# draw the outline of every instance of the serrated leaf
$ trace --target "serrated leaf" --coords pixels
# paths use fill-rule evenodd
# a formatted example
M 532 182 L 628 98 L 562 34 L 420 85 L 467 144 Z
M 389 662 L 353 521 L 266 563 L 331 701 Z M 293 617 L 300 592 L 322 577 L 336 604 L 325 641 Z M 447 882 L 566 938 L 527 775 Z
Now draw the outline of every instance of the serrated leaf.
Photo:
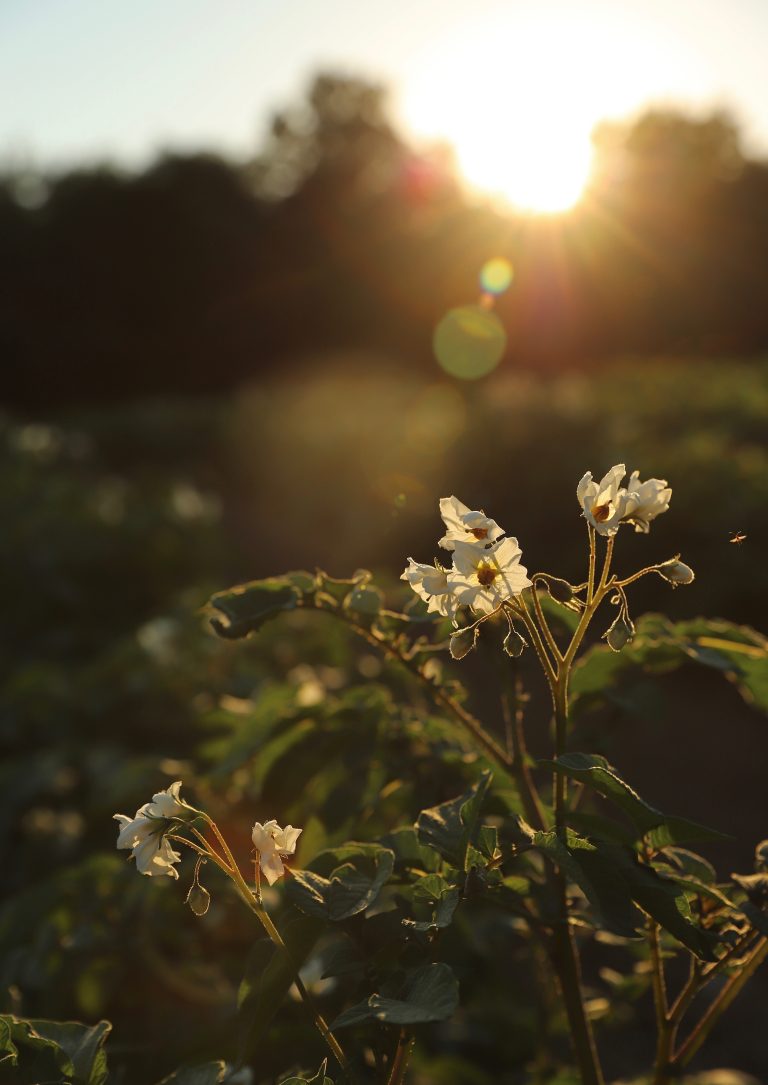
M 403 1026 L 445 1020 L 452 1016 L 458 1007 L 459 997 L 458 983 L 451 969 L 444 963 L 434 963 L 422 967 L 412 974 L 400 998 L 396 999 L 374 994 L 367 1000 L 352 1007 L 340 1015 L 331 1025 L 332 1029 L 343 1028 L 369 1020 L 377 1020 L 388 1024 Z
M 301 595 L 296 586 L 284 577 L 254 581 L 214 595 L 210 601 L 210 606 L 219 611 L 223 617 L 211 617 L 211 626 L 218 635 L 228 639 L 240 639 L 258 630 L 265 622 L 283 612 L 294 609 L 300 603 Z
M 421 812 L 416 823 L 416 830 L 420 843 L 436 850 L 453 865 L 466 872 L 467 862 L 467 849 L 477 838 L 481 805 L 492 778 L 491 773 L 486 771 L 470 789 L 458 798 Z

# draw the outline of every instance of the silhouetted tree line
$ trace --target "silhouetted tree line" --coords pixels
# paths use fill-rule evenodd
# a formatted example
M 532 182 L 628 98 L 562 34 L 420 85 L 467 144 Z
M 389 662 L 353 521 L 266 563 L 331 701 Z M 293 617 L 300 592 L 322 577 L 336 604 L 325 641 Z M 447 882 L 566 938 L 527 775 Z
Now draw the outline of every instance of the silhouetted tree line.
M 275 118 L 265 146 L 255 161 L 236 165 L 207 154 L 165 157 L 137 176 L 95 167 L 40 180 L 13 172 L 0 181 L 0 338 L 5 402 L 34 408 L 162 393 L 203 393 L 227 389 L 247 379 L 281 376 L 300 358 L 351 348 L 371 348 L 405 367 L 432 370 L 431 331 L 446 308 L 477 300 L 479 269 L 490 256 L 507 256 L 515 267 L 515 284 L 498 303 L 514 363 L 542 368 L 593 364 L 620 353 L 744 354 L 768 349 L 768 165 L 744 157 L 735 123 L 726 114 L 697 119 L 669 112 L 653 112 L 628 125 L 603 125 L 595 134 L 599 166 L 588 194 L 575 212 L 554 219 L 507 215 L 466 195 L 457 183 L 448 149 L 416 154 L 393 128 L 382 88 L 352 79 L 317 77 L 304 104 Z

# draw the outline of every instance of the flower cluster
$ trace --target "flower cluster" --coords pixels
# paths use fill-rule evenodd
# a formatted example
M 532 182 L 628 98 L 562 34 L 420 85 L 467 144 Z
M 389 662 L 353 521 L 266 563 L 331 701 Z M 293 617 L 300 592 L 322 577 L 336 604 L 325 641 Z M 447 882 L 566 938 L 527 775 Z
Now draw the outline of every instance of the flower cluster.
M 176 781 L 169 788 L 154 795 L 151 801 L 140 807 L 133 818 L 120 814 L 113 815 L 120 825 L 117 843 L 117 849 L 130 849 L 138 870 L 143 874 L 151 876 L 167 875 L 178 879 L 178 872 L 174 865 L 180 861 L 181 855 L 172 848 L 169 836 L 173 835 L 178 842 L 185 843 L 185 837 L 175 835 L 198 816 L 210 822 L 207 817 L 180 798 L 181 781 Z M 302 830 L 288 825 L 283 830 L 274 819 L 262 824 L 257 822 L 253 827 L 252 838 L 260 869 L 271 886 L 284 874 L 283 860 L 295 853 L 296 843 Z
M 593 480 L 591 472 L 587 471 L 577 486 L 577 497 L 582 509 L 582 514 L 588 523 L 598 534 L 608 537 L 614 536 L 622 523 L 633 524 L 636 531 L 648 533 L 650 524 L 656 517 L 668 509 L 672 492 L 666 481 L 653 478 L 641 483 L 637 471 L 632 472 L 627 487 L 620 486 L 626 474 L 625 464 L 619 464 L 611 468 L 599 483 Z
M 438 613 L 454 621 L 459 606 L 468 606 L 478 613 L 489 614 L 531 585 L 527 571 L 520 563 L 521 551 L 515 538 L 505 536 L 504 529 L 482 512 L 471 510 L 455 497 L 440 499 L 440 513 L 447 530 L 437 545 L 453 553 L 453 565 L 449 570 L 436 561 L 433 565 L 418 563 L 411 558 L 401 577 L 428 604 L 428 611 Z
M 167 875 L 178 879 L 178 872 L 173 865 L 181 860 L 180 854 L 173 849 L 167 835 L 174 826 L 189 819 L 190 811 L 195 811 L 180 798 L 179 792 L 182 782 L 177 780 L 167 790 L 156 793 L 150 802 L 140 806 L 133 818 L 117 813 L 113 817 L 121 824 L 116 846 L 120 849 L 130 849 L 138 870 L 145 875 Z

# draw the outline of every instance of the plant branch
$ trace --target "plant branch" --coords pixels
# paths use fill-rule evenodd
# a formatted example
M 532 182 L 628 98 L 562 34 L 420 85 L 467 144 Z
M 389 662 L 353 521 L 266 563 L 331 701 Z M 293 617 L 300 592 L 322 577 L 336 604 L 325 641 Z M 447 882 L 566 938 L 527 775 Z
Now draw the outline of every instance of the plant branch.
M 651 956 L 653 992 L 657 1031 L 657 1043 L 654 1070 L 653 1085 L 666 1085 L 669 1079 L 669 1069 L 672 1050 L 673 1030 L 669 1015 L 664 968 L 659 939 L 659 926 L 654 920 L 648 919 L 648 938 Z
M 555 640 L 545 616 L 543 610 L 537 589 L 537 579 L 544 579 L 541 574 L 535 574 L 532 578 L 532 595 L 533 603 L 538 623 L 553 656 L 557 663 L 562 662 L 562 654 Z
M 741 969 L 731 976 L 672 1058 L 671 1065 L 676 1068 L 686 1066 L 702 1045 L 719 1018 L 732 1003 L 758 968 L 768 956 L 768 938 L 761 937 Z
M 332 615 L 341 620 L 354 632 L 369 644 L 402 666 L 426 688 L 435 702 L 452 713 L 465 730 L 469 731 L 490 758 L 495 761 L 507 771 L 511 771 L 513 760 L 493 736 L 487 732 L 480 721 L 455 700 L 424 676 L 411 660 L 381 636 L 360 625 L 348 615 L 336 609 L 316 607 L 318 611 Z
M 412 1034 L 405 1028 L 400 1028 L 397 1047 L 392 1061 L 391 1068 L 386 1085 L 401 1085 L 404 1080 L 410 1055 L 414 1041 Z

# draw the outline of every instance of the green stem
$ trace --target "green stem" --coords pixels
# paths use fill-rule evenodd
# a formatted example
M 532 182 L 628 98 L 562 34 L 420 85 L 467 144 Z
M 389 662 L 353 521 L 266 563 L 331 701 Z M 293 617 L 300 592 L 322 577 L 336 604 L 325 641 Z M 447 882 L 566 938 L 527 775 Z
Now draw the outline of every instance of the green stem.
M 555 660 L 559 663 L 562 659 L 562 655 L 552 633 L 543 611 L 539 597 L 536 581 L 540 574 L 535 574 L 532 578 L 532 597 L 538 623 L 544 635 L 546 642 L 550 649 Z
M 513 771 L 520 790 L 521 798 L 526 816 L 535 826 L 545 828 L 546 820 L 538 791 L 529 770 L 527 759 L 527 746 L 525 736 L 523 716 L 523 703 L 519 678 L 515 687 L 515 701 L 514 714 L 510 709 L 509 699 L 505 694 L 502 698 L 502 706 L 514 757 Z
M 654 920 L 648 920 L 648 937 L 651 954 L 653 991 L 657 1030 L 657 1041 L 653 1085 L 667 1085 L 670 1078 L 670 1065 L 672 1050 L 673 1027 L 669 1015 L 664 969 L 659 940 L 659 926 Z
M 557 897 L 558 921 L 553 925 L 552 944 L 552 958 L 559 977 L 570 1028 L 574 1052 L 580 1069 L 582 1085 L 603 1085 L 603 1076 L 591 1026 L 584 1005 L 579 957 L 570 921 L 567 893 L 567 881 L 561 869 L 555 872 L 554 883 Z M 571 668 L 577 651 L 592 617 L 603 597 L 612 555 L 612 538 L 609 543 L 599 585 L 595 588 L 596 547 L 594 530 L 589 529 L 590 551 L 587 602 L 575 632 L 558 669 L 552 691 L 555 722 L 555 758 L 566 752 L 568 717 L 568 694 Z M 567 790 L 565 774 L 556 773 L 554 780 L 554 802 L 555 830 L 563 838 L 566 834 L 566 808 Z
M 559 868 L 554 879 L 557 896 L 559 919 L 553 927 L 553 959 L 560 981 L 575 1053 L 580 1069 L 582 1085 L 603 1085 L 603 1076 L 591 1026 L 587 1016 L 583 998 L 579 957 L 569 917 L 566 877 Z M 569 670 L 560 670 L 555 693 L 555 753 L 558 758 L 565 750 L 568 714 L 568 684 Z M 565 807 L 566 795 L 564 774 L 555 775 L 555 828 L 560 835 L 565 836 Z
M 346 1057 L 336 1038 L 318 1009 L 313 998 L 305 987 L 299 975 L 298 969 L 292 964 L 288 947 L 263 906 L 256 898 L 245 881 L 224 838 L 213 821 L 205 814 L 206 822 L 210 825 L 232 865 L 231 869 L 226 868 L 211 852 L 211 857 L 227 872 L 242 899 L 259 920 L 274 945 L 283 951 L 291 964 L 294 975 L 294 983 L 317 1028 L 340 1067 L 346 1070 L 348 1063 Z

